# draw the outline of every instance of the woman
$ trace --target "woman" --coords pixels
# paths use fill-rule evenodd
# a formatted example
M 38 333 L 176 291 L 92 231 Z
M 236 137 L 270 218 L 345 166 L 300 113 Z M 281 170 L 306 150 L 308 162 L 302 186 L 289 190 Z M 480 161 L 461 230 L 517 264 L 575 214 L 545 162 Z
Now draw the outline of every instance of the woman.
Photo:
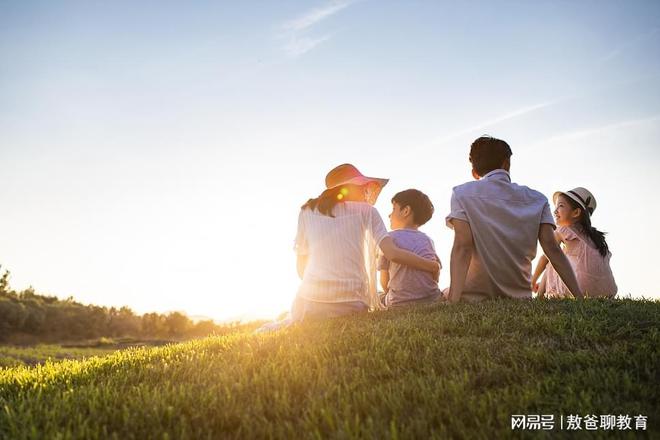
M 387 234 L 383 220 L 373 205 L 388 179 L 373 178 L 362 175 L 357 168 L 350 164 L 343 164 L 330 171 L 326 177 L 326 189 L 318 197 L 308 200 L 301 208 L 295 245 L 298 273 L 302 281 L 292 308 L 291 316 L 294 322 L 310 317 L 327 318 L 365 311 L 378 307 L 376 291 L 376 253 L 379 248 L 388 260 L 439 275 L 439 264 L 435 261 L 422 258 L 413 253 L 398 248 Z

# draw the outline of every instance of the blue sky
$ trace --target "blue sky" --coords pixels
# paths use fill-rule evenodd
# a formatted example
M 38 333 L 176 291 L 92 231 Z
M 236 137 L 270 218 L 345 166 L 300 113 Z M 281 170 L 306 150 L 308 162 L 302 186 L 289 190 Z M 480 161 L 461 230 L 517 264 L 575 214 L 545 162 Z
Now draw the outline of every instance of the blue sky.
M 657 202 L 660 126 L 660 3 L 604 1 L 406 2 L 365 0 L 349 2 L 31 2 L 0 1 L 0 195 L 4 208 L 0 220 L 0 264 L 12 271 L 12 282 L 18 289 L 31 284 L 39 291 L 106 305 L 127 304 L 140 311 L 176 309 L 215 317 L 264 316 L 286 308 L 297 286 L 291 245 L 299 205 L 321 191 L 325 173 L 339 163 L 352 162 L 366 174 L 391 178 L 377 205 L 385 219 L 393 193 L 414 186 L 429 194 L 438 209 L 424 230 L 434 239 L 445 265 L 440 284 L 447 286 L 451 232 L 443 225 L 452 187 L 470 179 L 467 151 L 472 140 L 485 132 L 509 141 L 514 151 L 512 178 L 550 195 L 556 190 L 586 185 L 600 202 L 593 223 L 609 233 L 613 268 L 622 294 L 660 296 L 652 284 L 653 257 L 660 243 L 654 220 L 660 214 Z

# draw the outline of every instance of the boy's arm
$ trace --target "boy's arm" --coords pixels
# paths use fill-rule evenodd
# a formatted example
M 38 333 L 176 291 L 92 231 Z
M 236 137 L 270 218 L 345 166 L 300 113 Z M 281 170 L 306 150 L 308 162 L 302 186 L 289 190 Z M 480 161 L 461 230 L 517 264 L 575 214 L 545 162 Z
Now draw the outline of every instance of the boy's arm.
M 553 227 L 549 224 L 541 224 L 538 238 L 541 245 L 546 256 L 566 286 L 575 298 L 582 299 L 584 296 L 579 286 L 573 269 L 568 259 L 560 247 L 555 238 Z
M 380 283 L 383 290 L 386 294 L 388 292 L 389 278 L 389 271 L 387 270 L 381 270 L 379 271 L 380 275 Z
M 397 247 L 393 239 L 389 236 L 387 236 L 380 241 L 380 248 L 386 258 L 391 261 L 425 271 L 430 272 L 436 277 L 440 270 L 440 266 L 437 261 L 423 258 L 409 251 Z
M 459 301 L 463 291 L 469 267 L 474 250 L 474 245 L 471 228 L 468 222 L 456 219 L 452 219 L 452 224 L 455 232 L 454 241 L 451 253 L 450 270 L 450 275 L 451 279 L 448 300 L 451 304 Z

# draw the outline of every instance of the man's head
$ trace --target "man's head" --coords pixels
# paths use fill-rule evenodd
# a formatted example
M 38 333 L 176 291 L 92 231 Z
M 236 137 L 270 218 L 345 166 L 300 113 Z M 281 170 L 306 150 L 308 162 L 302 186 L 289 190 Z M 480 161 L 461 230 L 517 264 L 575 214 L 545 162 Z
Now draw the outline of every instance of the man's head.
M 472 164 L 473 172 L 474 177 L 478 179 L 496 169 L 504 169 L 509 171 L 510 167 L 510 158 L 512 154 L 511 148 L 505 141 L 488 136 L 482 136 L 474 141 L 471 146 L 469 159 Z
M 397 193 L 392 199 L 393 210 L 390 215 L 391 229 L 398 229 L 421 226 L 430 220 L 434 211 L 434 207 L 428 196 L 416 189 L 410 189 Z

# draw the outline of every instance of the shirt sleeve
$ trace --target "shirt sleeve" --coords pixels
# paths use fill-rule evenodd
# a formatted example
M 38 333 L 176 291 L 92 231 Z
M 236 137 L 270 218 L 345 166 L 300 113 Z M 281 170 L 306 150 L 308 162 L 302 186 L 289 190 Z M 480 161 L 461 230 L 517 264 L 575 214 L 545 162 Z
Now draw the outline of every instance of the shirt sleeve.
M 573 231 L 573 229 L 569 227 L 564 226 L 562 227 L 558 227 L 556 231 L 560 236 L 562 239 L 562 241 L 569 241 L 574 240 L 578 238 L 577 234 Z
M 308 250 L 308 245 L 305 233 L 304 211 L 301 209 L 298 220 L 298 225 L 296 237 L 294 243 L 294 250 L 297 255 L 307 255 L 309 251 Z
M 452 220 L 456 219 L 468 222 L 468 218 L 460 200 L 459 199 L 456 193 L 456 189 L 453 190 L 450 204 L 451 210 L 450 214 L 446 218 L 446 224 L 450 229 L 454 229 L 453 228 Z
M 549 203 L 546 201 L 542 211 L 540 223 L 543 224 L 549 224 L 556 228 L 555 225 L 554 219 L 551 211 Z
M 442 268 L 442 264 L 436 250 L 434 241 L 429 237 L 428 239 L 430 244 L 430 247 L 433 252 L 433 255 L 438 263 L 440 267 L 441 270 Z
M 374 207 L 370 207 L 369 214 L 368 228 L 371 235 L 373 239 L 377 246 L 379 246 L 382 239 L 387 236 L 387 231 L 384 223 L 378 211 Z

